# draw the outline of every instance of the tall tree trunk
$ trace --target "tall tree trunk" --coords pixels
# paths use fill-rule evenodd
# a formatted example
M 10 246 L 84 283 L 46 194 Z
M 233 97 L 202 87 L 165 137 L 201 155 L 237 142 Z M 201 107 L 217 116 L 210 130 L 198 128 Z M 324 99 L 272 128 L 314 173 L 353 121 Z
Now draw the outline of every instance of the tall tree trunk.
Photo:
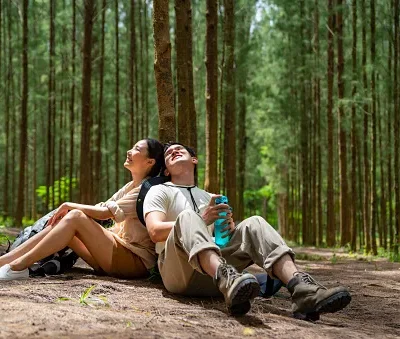
M 356 110 L 355 97 L 357 93 L 357 22 L 357 0 L 352 0 L 352 80 L 353 78 L 352 87 L 352 109 L 351 132 L 351 192 L 352 198 L 350 199 L 351 203 L 350 223 L 351 235 L 351 240 L 350 242 L 352 251 L 356 251 L 357 227 L 357 156 L 357 125 Z
M 103 108 L 104 86 L 104 75 L 105 53 L 105 15 L 107 7 L 107 3 L 106 0 L 102 0 L 101 17 L 101 44 L 100 49 L 99 72 L 99 86 L 98 117 L 98 121 L 97 136 L 96 138 L 97 144 L 95 156 L 95 164 L 96 172 L 95 185 L 92 185 L 98 187 L 96 191 L 95 197 L 98 202 L 101 196 L 101 189 L 102 185 L 100 184 L 101 180 L 102 172 L 102 146 L 103 124 Z
M 85 0 L 84 5 L 84 38 L 82 50 L 83 50 L 82 77 L 82 94 L 81 139 L 80 168 L 80 202 L 84 204 L 88 204 L 92 203 L 91 190 L 91 161 L 86 160 L 89 155 L 90 157 L 91 143 L 91 126 L 92 122 L 91 103 L 91 79 L 92 67 L 91 63 L 92 41 L 92 36 L 93 22 L 95 7 L 95 0 Z
M 28 94 L 28 0 L 23 0 L 22 7 L 23 30 L 22 45 L 22 86 L 21 109 L 20 134 L 20 141 L 21 149 L 20 153 L 18 197 L 17 201 L 16 218 L 15 222 L 17 226 L 22 226 L 22 219 L 24 212 L 24 204 L 25 172 L 26 158 L 27 140 L 28 128 L 27 124 L 28 120 L 27 112 Z
M 156 86 L 159 117 L 159 139 L 163 142 L 171 141 L 176 139 L 175 111 L 174 108 L 174 93 L 172 81 L 171 64 L 171 46 L 169 32 L 169 23 L 168 0 L 153 0 L 153 29 L 154 39 L 155 57 L 154 66 Z
M 236 132 L 235 130 L 236 124 L 235 71 L 235 21 L 234 0 L 224 0 L 225 14 L 225 20 L 224 31 L 227 55 L 224 73 L 226 87 L 224 109 L 225 122 L 224 135 L 224 168 L 226 192 L 229 199 L 229 203 L 233 210 L 237 211 L 236 164 Z
M 369 171 L 368 138 L 368 118 L 369 112 L 368 103 L 364 101 L 363 109 L 364 113 L 364 126 L 363 131 L 365 140 L 364 141 L 364 207 L 363 205 L 364 213 L 364 226 L 365 246 L 365 250 L 368 254 L 371 250 L 371 237 L 369 213 L 369 203 L 370 199 L 369 194 L 370 190 L 369 189 Z M 367 52 L 366 47 L 366 11 L 365 0 L 362 0 L 361 9 L 362 7 L 362 65 L 363 77 L 364 95 L 366 95 L 368 91 L 368 85 L 366 65 L 367 56 L 366 55 Z
M 238 86 L 238 92 L 239 96 L 238 100 L 239 108 L 239 119 L 240 123 L 238 127 L 238 147 L 240 151 L 238 153 L 238 167 L 239 171 L 238 180 L 237 208 L 236 213 L 237 220 L 244 220 L 244 192 L 245 186 L 246 164 L 247 145 L 246 126 L 247 107 L 246 102 L 247 81 L 248 73 L 246 60 L 248 55 L 249 46 L 250 24 L 250 18 L 247 14 L 247 11 L 243 11 L 239 16 L 240 20 L 239 31 L 239 43 L 242 47 L 238 55 L 238 64 L 236 68 L 241 79 Z M 287 206 L 286 202 L 287 196 L 283 193 L 278 195 L 278 198 L 281 199 L 280 204 L 281 209 L 280 224 L 286 231 L 286 218 Z
M 191 7 L 190 0 L 175 0 L 176 30 L 176 53 L 177 65 L 176 69 L 177 71 L 178 105 L 177 109 L 178 131 L 178 139 L 182 144 L 193 146 L 190 144 L 191 138 L 190 134 L 192 130 L 188 127 L 191 125 L 190 121 L 192 113 L 191 111 L 189 90 L 190 86 L 189 81 L 189 34 L 189 18 L 191 11 Z
M 309 211 L 309 163 L 308 146 L 309 124 L 309 118 L 307 100 L 306 77 L 306 65 L 305 56 L 307 52 L 304 42 L 305 20 L 304 0 L 299 0 L 301 24 L 300 25 L 300 40 L 302 43 L 300 48 L 301 58 L 300 56 L 301 64 L 300 79 L 301 95 L 301 103 L 299 107 L 301 107 L 300 117 L 301 121 L 300 142 L 301 146 L 301 172 L 302 188 L 301 192 L 302 220 L 302 240 L 303 244 L 310 244 L 311 234 Z
M 115 58 L 116 62 L 115 75 L 115 136 L 116 134 L 115 141 L 115 190 L 119 189 L 119 173 L 120 167 L 119 158 L 120 160 L 119 154 L 120 132 L 120 126 L 119 97 L 119 40 L 119 4 L 118 0 L 115 0 L 115 44 L 116 42 L 115 49 Z
M 71 57 L 72 72 L 71 76 L 72 76 L 71 92 L 70 103 L 70 146 L 69 177 L 69 200 L 72 201 L 73 197 L 74 164 L 75 152 L 74 140 L 75 128 L 75 88 L 76 50 L 76 0 L 72 0 L 72 33 L 71 37 L 72 45 L 71 49 L 72 59 Z
M 377 217 L 377 203 L 376 180 L 377 156 L 376 128 L 376 101 L 375 78 L 375 9 L 375 0 L 371 0 L 370 3 L 371 8 L 370 13 L 371 44 L 371 63 L 372 65 L 371 76 L 372 107 L 371 112 L 372 127 L 371 140 L 372 147 L 371 154 L 371 223 L 371 239 L 372 251 L 374 255 L 377 255 L 376 231 Z
M 146 68 L 145 77 L 145 89 L 144 93 L 145 99 L 145 110 L 144 114 L 145 122 L 145 126 L 144 137 L 149 137 L 149 95 L 148 97 L 149 89 L 149 45 L 148 41 L 149 37 L 148 30 L 148 11 L 147 0 L 145 0 L 144 11 L 144 23 L 145 45 L 145 70 Z
M 393 67 L 394 77 L 394 143 L 394 175 L 395 209 L 395 224 L 394 247 L 394 252 L 395 256 L 399 257 L 400 231 L 400 175 L 399 160 L 400 138 L 399 134 L 400 130 L 399 94 L 398 74 L 399 42 L 399 0 L 395 0 L 394 9 L 394 32 L 395 36 L 394 47 L 394 63 Z
M 130 0 L 130 42 L 129 65 L 129 130 L 129 147 L 133 146 L 135 138 L 139 137 L 135 134 L 135 113 L 134 109 L 135 97 L 135 76 L 136 60 L 135 56 L 136 52 L 135 29 L 135 0 Z
M 206 58 L 205 62 L 206 66 L 206 137 L 206 159 L 205 182 L 204 186 L 206 191 L 219 193 L 218 172 L 218 21 L 217 0 L 207 0 L 206 25 L 207 25 L 206 36 Z
M 334 157 L 333 156 L 333 131 L 334 127 L 333 112 L 333 93 L 334 71 L 334 53 L 333 44 L 335 16 L 333 10 L 334 0 L 328 0 L 328 7 L 329 14 L 328 25 L 328 66 L 327 73 L 328 89 L 327 110 L 328 150 L 328 160 L 327 183 L 327 246 L 335 246 L 335 237 L 336 233 L 335 220 L 334 197 L 334 187 L 333 164 Z
M 6 218 L 11 211 L 10 206 L 12 202 L 9 198 L 9 173 L 10 153 L 11 135 L 10 122 L 11 100 L 12 67 L 12 60 L 11 37 L 11 20 L 12 16 L 11 11 L 11 1 L 8 4 L 8 27 L 7 31 L 8 49 L 7 74 L 6 79 L 6 85 L 5 108 L 5 125 L 6 131 L 5 154 L 5 161 L 4 184 L 4 193 L 3 197 L 4 201 L 4 214 Z
M 381 191 L 380 208 L 380 223 L 379 234 L 380 240 L 379 245 L 386 249 L 387 247 L 387 212 L 386 203 L 387 205 L 386 196 L 386 175 L 385 170 L 386 156 L 385 158 L 386 153 L 383 148 L 382 140 L 383 136 L 382 119 L 378 119 L 378 123 L 379 145 L 380 160 L 379 164 L 380 170 L 380 187 Z M 380 99 L 378 94 L 377 99 L 377 112 L 381 112 L 380 105 Z M 379 83 L 379 75 L 377 78 L 377 83 Z
M 54 63 L 55 55 L 55 26 L 54 22 L 55 18 L 55 0 L 50 0 L 50 38 L 49 61 L 49 68 L 48 91 L 49 91 L 48 98 L 48 113 L 47 136 L 47 152 L 46 185 L 46 208 L 49 209 L 50 207 L 50 187 L 52 187 L 51 197 L 52 196 L 51 206 L 54 207 L 54 178 L 53 174 L 54 162 L 54 156 L 53 129 L 54 123 L 55 101 L 55 83 L 54 79 L 55 75 L 55 67 Z
M 345 113 L 342 101 L 343 101 L 345 92 L 343 76 L 344 74 L 344 64 L 343 41 L 343 0 L 337 0 L 337 5 L 339 9 L 337 15 L 337 34 L 338 64 L 338 99 L 339 103 L 338 116 L 339 140 L 339 155 L 340 177 L 340 223 L 341 247 L 350 242 L 350 232 L 348 220 L 348 190 L 347 167 L 347 140 L 346 131 L 344 125 Z
M 389 249 L 392 250 L 393 242 L 393 213 L 392 194 L 393 190 L 392 161 L 392 150 L 393 148 L 389 146 L 392 145 L 392 107 L 394 96 L 393 98 L 392 81 L 392 65 L 393 51 L 392 44 L 393 39 L 390 39 L 389 43 L 388 62 L 388 89 L 387 87 L 388 95 L 388 115 L 387 126 L 388 144 L 387 171 L 388 197 L 387 195 L 388 219 L 388 225 L 389 245 Z M 393 0 L 391 2 L 391 8 L 393 11 L 393 4 L 394 6 Z
M 193 44 L 192 21 L 192 11 L 191 7 L 188 16 L 188 34 L 187 32 L 188 38 L 188 69 L 189 91 L 189 106 L 190 118 L 189 122 L 190 138 L 190 145 L 197 151 L 197 115 L 195 106 L 194 91 L 193 66 Z M 190 0 L 184 0 L 187 1 L 192 1 Z

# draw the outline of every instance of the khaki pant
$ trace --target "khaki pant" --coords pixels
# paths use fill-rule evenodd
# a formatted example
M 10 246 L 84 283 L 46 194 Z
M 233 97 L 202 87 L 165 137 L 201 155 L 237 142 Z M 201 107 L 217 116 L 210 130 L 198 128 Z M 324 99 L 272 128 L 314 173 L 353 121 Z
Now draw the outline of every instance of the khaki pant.
M 238 224 L 226 248 L 220 249 L 213 241 L 202 218 L 192 210 L 185 210 L 179 214 L 178 218 L 166 241 L 165 248 L 160 254 L 158 263 L 163 282 L 167 290 L 173 293 L 195 296 L 216 296 L 221 294 L 218 289 L 213 283 L 213 279 L 201 269 L 197 254 L 205 249 L 214 250 L 225 258 L 228 264 L 232 265 L 240 271 L 254 263 L 263 268 L 271 275 L 274 263 L 284 255 L 289 253 L 294 259 L 294 253 L 285 243 L 281 236 L 262 218 L 257 216 L 251 217 Z

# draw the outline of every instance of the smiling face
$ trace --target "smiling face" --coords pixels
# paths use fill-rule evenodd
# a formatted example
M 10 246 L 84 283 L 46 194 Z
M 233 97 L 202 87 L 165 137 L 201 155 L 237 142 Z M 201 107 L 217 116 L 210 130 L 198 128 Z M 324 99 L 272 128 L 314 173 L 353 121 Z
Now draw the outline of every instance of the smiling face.
M 192 171 L 197 163 L 197 158 L 192 156 L 189 152 L 184 146 L 177 144 L 173 144 L 167 148 L 164 154 L 165 162 L 168 171 L 170 175 L 174 175 L 178 174 L 184 170 L 184 171 L 188 170 Z
M 148 157 L 148 149 L 146 140 L 140 140 L 134 145 L 132 149 L 128 150 L 125 162 L 123 166 L 131 171 L 140 171 L 140 172 L 144 171 L 147 173 L 154 164 L 155 160 Z

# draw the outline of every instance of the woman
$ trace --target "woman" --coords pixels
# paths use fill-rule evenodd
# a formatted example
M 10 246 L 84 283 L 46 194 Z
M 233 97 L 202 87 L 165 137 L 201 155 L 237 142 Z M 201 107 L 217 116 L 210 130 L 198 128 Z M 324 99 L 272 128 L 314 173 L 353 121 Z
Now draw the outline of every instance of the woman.
M 136 200 L 140 190 L 141 184 L 146 178 L 157 176 L 162 170 L 164 166 L 163 145 L 155 139 L 145 139 L 137 142 L 128 152 L 124 166 L 131 172 L 132 180 L 116 193 L 107 202 L 94 205 L 86 205 L 67 202 L 61 205 L 48 223 L 48 227 L 12 251 L 0 257 L 0 280 L 24 279 L 29 277 L 29 267 L 36 262 L 68 246 L 80 257 L 94 269 L 112 276 L 126 278 L 137 278 L 147 276 L 148 270 L 156 265 L 156 258 L 154 244 L 151 240 L 146 229 L 137 218 L 136 209 Z M 92 219 L 105 220 L 110 218 L 114 219 L 116 223 L 114 227 L 106 230 Z

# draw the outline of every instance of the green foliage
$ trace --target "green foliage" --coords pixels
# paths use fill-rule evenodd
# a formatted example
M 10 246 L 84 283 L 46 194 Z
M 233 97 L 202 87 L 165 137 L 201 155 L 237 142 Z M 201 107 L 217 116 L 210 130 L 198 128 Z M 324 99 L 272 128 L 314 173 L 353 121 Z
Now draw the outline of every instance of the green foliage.
M 66 177 L 61 177 L 60 179 L 55 181 L 52 186 L 49 187 L 49 201 L 51 202 L 53 198 L 54 193 L 54 201 L 56 206 L 60 205 L 63 202 L 67 200 L 69 196 L 69 192 L 70 178 Z M 37 196 L 41 199 L 42 202 L 45 206 L 47 191 L 46 186 L 42 185 L 36 189 Z M 77 187 L 77 178 L 72 178 L 72 187 L 73 189 Z
M 91 295 L 91 293 L 97 285 L 92 285 L 86 289 L 81 293 L 77 299 L 73 298 L 65 297 L 59 297 L 55 300 L 58 302 L 65 301 L 73 301 L 78 303 L 84 306 L 88 306 L 92 307 L 97 306 L 109 306 L 109 304 L 106 297 L 102 295 L 96 296 Z

